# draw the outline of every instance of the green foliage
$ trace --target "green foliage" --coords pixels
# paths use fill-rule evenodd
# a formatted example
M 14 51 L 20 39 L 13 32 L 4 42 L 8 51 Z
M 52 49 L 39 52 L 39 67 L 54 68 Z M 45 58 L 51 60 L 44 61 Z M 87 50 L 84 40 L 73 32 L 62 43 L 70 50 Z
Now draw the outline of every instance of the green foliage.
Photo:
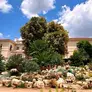
M 24 40 L 23 41 L 25 48 L 25 52 L 28 56 L 29 54 L 28 50 L 29 52 L 29 47 L 30 41 L 33 42 L 33 41 L 38 39 L 42 39 L 44 35 L 45 32 L 46 34 L 47 27 L 47 23 L 45 19 L 46 18 L 40 17 L 32 17 L 30 21 L 24 25 L 21 29 L 21 35 Z
M 74 51 L 73 55 L 70 57 L 71 61 L 71 65 L 74 66 L 80 66 L 84 65 L 81 53 L 78 51 Z
M 36 72 L 40 70 L 38 69 L 40 69 L 38 64 L 34 61 L 30 60 L 26 60 L 24 61 L 25 63 L 24 68 L 25 72 Z
M 92 45 L 90 44 L 91 43 L 85 40 L 84 40 L 79 42 L 78 41 L 77 46 L 79 50 L 84 50 L 89 56 L 90 59 L 92 56 Z
M 5 69 L 5 65 L 3 61 L 4 59 L 4 58 L 0 53 L 0 73 L 4 71 Z
M 14 55 L 9 57 L 9 58 L 6 65 L 8 71 L 9 70 L 15 68 L 20 72 L 21 72 L 25 71 L 23 70 L 24 66 L 24 64 L 23 60 L 22 55 L 15 55 L 17 54 Z
M 49 47 L 53 47 L 55 50 L 56 51 L 61 54 L 64 55 L 66 55 L 64 54 L 68 51 L 67 50 L 68 34 L 66 30 L 64 30 L 64 28 L 59 24 L 53 22 L 47 23 L 45 19 L 46 18 L 40 17 L 32 17 L 30 21 L 24 25 L 21 29 L 21 35 L 23 39 L 23 43 L 25 47 L 25 54 L 28 56 L 30 56 L 30 42 L 32 42 L 36 40 L 43 40 L 43 39 L 47 41 L 48 41 L 49 45 Z
M 36 40 L 32 42 L 30 42 L 30 45 L 29 50 L 30 56 L 34 56 L 37 55 L 42 52 L 45 51 L 54 50 L 50 48 L 49 50 L 49 44 L 44 40 Z
M 29 50 L 30 48 L 29 52 L 30 50 L 30 54 L 33 58 L 37 58 L 36 62 L 37 62 L 39 66 L 46 66 L 50 65 L 61 64 L 62 59 L 61 55 L 56 52 L 55 52 L 53 48 L 49 47 L 49 45 L 46 41 L 42 40 L 35 40 L 37 41 L 33 41 L 33 43 L 31 42 L 30 46 Z M 63 62 L 62 61 L 62 63 L 63 63 Z
M 88 64 L 89 69 L 92 70 L 92 62 Z
M 22 83 L 18 86 L 16 87 L 19 88 L 25 88 L 25 84 L 21 82 Z
M 89 42 L 84 40 L 85 41 L 79 41 L 77 44 L 77 46 L 78 50 L 74 52 L 72 56 L 71 57 L 71 65 L 78 66 L 82 65 L 86 65 L 86 64 L 91 62 L 92 60 L 92 46 Z
M 85 79 L 83 75 L 83 74 L 76 76 L 76 79 L 80 81 L 84 81 Z
M 45 38 L 49 43 L 55 50 L 56 51 L 60 54 L 65 55 L 67 52 L 67 45 L 69 37 L 68 36 L 68 32 L 62 27 L 64 26 L 60 26 L 62 25 L 56 23 L 52 21 L 53 22 L 48 23 L 48 27 L 47 34 L 45 34 Z

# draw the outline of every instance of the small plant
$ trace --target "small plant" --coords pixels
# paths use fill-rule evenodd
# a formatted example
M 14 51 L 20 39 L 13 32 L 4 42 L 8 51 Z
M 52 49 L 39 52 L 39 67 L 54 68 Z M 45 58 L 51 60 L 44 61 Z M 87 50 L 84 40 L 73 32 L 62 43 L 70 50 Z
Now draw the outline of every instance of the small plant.
M 85 79 L 83 75 L 83 74 L 76 76 L 76 79 L 82 81 L 86 80 Z
M 40 92 L 43 92 L 43 89 L 40 89 Z
M 92 63 L 89 63 L 88 66 L 91 71 L 92 69 Z
M 92 77 L 92 72 L 89 72 L 89 77 Z
M 58 90 L 58 85 L 56 88 L 56 92 L 60 92 Z
M 71 92 L 76 92 L 75 88 L 74 90 L 73 88 Z
M 64 92 L 64 88 L 61 88 L 60 92 Z
M 24 83 L 20 83 L 22 84 L 17 87 L 19 88 L 25 88 L 25 84 Z
M 51 88 L 50 90 L 49 88 L 49 92 L 52 92 Z

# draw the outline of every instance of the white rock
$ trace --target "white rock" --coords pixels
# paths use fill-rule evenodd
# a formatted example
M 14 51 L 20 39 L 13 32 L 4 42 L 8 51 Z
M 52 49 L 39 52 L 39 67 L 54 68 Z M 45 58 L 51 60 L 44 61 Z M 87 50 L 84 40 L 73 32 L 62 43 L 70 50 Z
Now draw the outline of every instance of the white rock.
M 12 79 L 11 84 L 11 86 L 15 88 L 16 87 L 20 85 L 21 85 L 22 81 L 17 79 Z
M 59 78 L 57 81 L 58 88 L 59 86 L 61 89 L 63 82 L 64 84 L 64 82 L 63 78 Z

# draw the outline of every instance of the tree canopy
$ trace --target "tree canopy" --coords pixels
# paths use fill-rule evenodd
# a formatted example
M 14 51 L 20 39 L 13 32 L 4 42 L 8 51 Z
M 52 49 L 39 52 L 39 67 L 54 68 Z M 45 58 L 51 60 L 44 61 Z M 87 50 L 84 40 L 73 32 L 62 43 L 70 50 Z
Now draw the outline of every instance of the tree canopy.
M 23 43 L 25 47 L 25 53 L 28 57 L 30 54 L 30 48 L 29 50 L 30 46 L 30 42 L 31 43 L 36 40 L 44 40 L 48 42 L 49 46 L 49 47 L 53 47 L 55 51 L 56 51 L 60 54 L 65 55 L 67 52 L 68 34 L 68 32 L 59 24 L 52 21 L 53 22 L 47 23 L 47 22 L 45 18 L 41 17 L 32 17 L 29 22 L 24 25 L 21 29 L 21 34 L 23 41 Z

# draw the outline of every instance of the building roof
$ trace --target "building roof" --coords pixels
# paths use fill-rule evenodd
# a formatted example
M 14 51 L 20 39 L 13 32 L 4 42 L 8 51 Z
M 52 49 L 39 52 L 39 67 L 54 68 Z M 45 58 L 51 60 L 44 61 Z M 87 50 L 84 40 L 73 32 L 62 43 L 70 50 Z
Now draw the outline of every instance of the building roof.
M 69 38 L 69 41 L 79 41 L 83 40 L 92 41 L 92 38 Z
M 14 44 L 15 44 L 15 42 L 9 39 L 0 39 L 0 42 L 10 42 Z
M 83 40 L 92 41 L 92 38 L 69 38 L 69 41 L 79 41 Z M 8 39 L 0 39 L 0 41 L 4 42 L 2 41 L 6 42 L 10 42 L 14 44 L 23 44 L 19 42 L 22 42 L 20 40 L 16 41 L 15 41 Z

